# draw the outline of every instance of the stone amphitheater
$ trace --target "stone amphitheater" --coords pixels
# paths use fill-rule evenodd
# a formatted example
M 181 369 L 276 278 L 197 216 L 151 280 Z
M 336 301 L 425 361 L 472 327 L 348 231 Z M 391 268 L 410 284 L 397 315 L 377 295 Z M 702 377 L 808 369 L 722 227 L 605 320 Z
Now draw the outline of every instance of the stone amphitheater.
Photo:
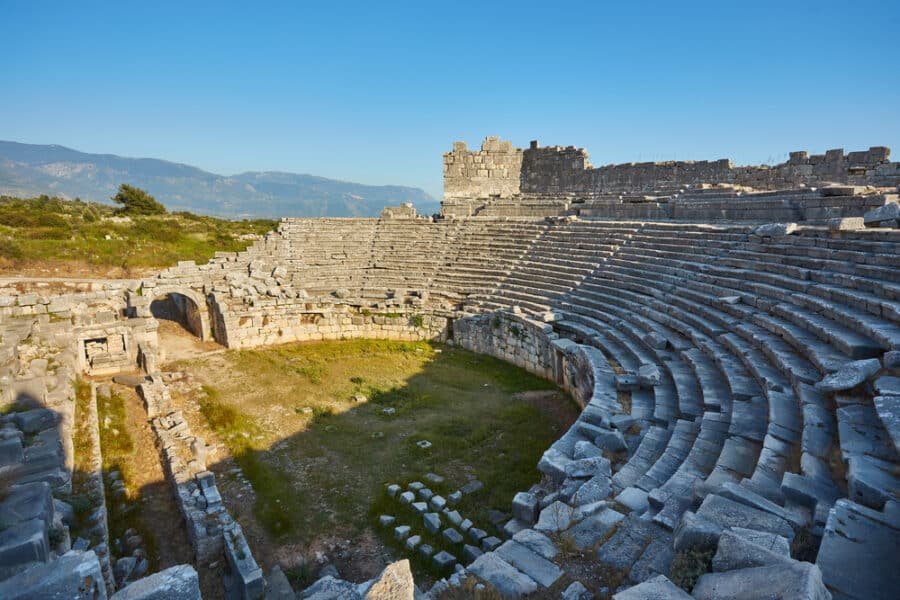
M 900 203 L 900 167 L 882 146 L 859 152 L 793 153 L 783 165 L 738 167 L 727 160 L 592 166 L 583 148 L 531 145 L 526 150 L 490 136 L 475 152 L 459 141 L 443 161 L 445 194 L 440 215 L 420 217 L 410 205 L 386 208 L 379 219 L 287 219 L 243 253 L 219 253 L 205 265 L 183 262 L 142 281 L 70 283 L 65 290 L 23 280 L 0 290 L 0 401 L 13 406 L 26 399 L 40 406 L 0 416 L 0 469 L 6 484 L 0 503 L 0 598 L 181 599 L 200 597 L 197 568 L 222 559 L 226 598 L 432 598 L 493 588 L 504 597 L 763 599 L 894 599 L 900 589 Z M 439 557 L 447 576 L 425 590 L 413 584 L 407 562 L 392 563 L 376 580 L 355 584 L 329 575 L 296 593 L 276 568 L 267 575 L 255 560 L 238 522 L 228 514 L 207 464 L 206 446 L 172 405 L 167 381 L 158 368 L 160 347 L 150 303 L 163 296 L 173 297 L 181 319 L 198 337 L 231 348 L 353 337 L 437 340 L 503 359 L 557 383 L 582 406 L 578 420 L 535 464 L 535 486 L 510 498 L 512 518 L 492 533 L 455 530 L 460 551 Z M 114 548 L 106 532 L 107 508 L 97 442 L 88 450 L 98 493 L 92 514 L 97 543 L 69 539 L 72 508 L 62 500 L 72 485 L 75 381 L 78 375 L 109 375 L 137 368 L 143 375 L 131 379 L 143 400 L 196 561 L 148 575 Z M 457 525 L 452 508 L 423 495 L 423 484 L 389 491 L 410 505 L 421 494 L 426 515 L 401 527 L 388 514 L 381 521 L 404 539 L 443 520 Z M 586 589 L 565 561 L 565 545 L 591 549 L 589 567 L 618 574 L 613 589 Z M 670 581 L 673 557 L 695 552 L 714 556 L 689 595 Z

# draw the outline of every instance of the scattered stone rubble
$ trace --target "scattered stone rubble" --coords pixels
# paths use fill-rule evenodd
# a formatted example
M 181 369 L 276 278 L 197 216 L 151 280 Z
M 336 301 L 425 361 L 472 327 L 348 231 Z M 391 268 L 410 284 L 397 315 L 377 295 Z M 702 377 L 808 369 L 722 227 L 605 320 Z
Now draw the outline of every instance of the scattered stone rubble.
M 423 595 L 435 597 L 471 578 L 510 597 L 557 590 L 566 599 L 600 592 L 620 599 L 687 596 L 672 583 L 675 558 L 690 552 L 708 552 L 712 564 L 690 593 L 694 598 L 891 598 L 900 581 L 891 561 L 900 549 L 900 458 L 900 300 L 899 163 L 890 162 L 887 147 L 860 152 L 792 153 L 788 162 L 770 167 L 734 167 L 728 160 L 591 166 L 583 149 L 533 146 L 524 150 L 492 137 L 477 152 L 457 143 L 444 160 L 446 193 L 440 216 L 421 219 L 410 206 L 388 207 L 379 219 L 289 219 L 241 253 L 220 252 L 206 264 L 185 261 L 150 278 L 48 293 L 37 285 L 0 288 L 0 402 L 14 409 L 0 417 L 0 475 L 12 482 L 0 505 L 0 597 L 197 598 L 196 572 L 187 565 L 138 578 L 138 561 L 110 564 L 108 541 L 71 540 L 65 496 L 71 488 L 75 375 L 110 375 L 139 368 L 141 377 L 116 379 L 140 388 L 199 565 L 225 560 L 229 595 L 248 598 L 293 593 L 280 570 L 264 576 L 238 526 L 225 510 L 207 462 L 210 450 L 172 406 L 167 381 L 160 375 L 154 300 L 169 298 L 173 315 L 200 338 L 238 349 L 292 341 L 359 337 L 443 341 L 502 359 L 561 385 L 583 409 L 576 423 L 544 453 L 537 467 L 542 481 L 517 494 L 491 524 L 474 524 L 455 508 L 462 494 L 476 491 L 474 482 L 446 495 L 432 493 L 433 481 L 394 491 L 398 513 L 379 520 L 408 556 L 428 556 L 446 576 Z M 324 576 L 301 598 L 416 597 L 409 565 L 399 562 L 365 585 Z M 598 566 L 622 579 L 617 589 L 597 589 L 570 570 L 560 545 L 592 554 Z M 99 533 L 105 528 L 106 505 L 98 503 L 90 516 Z

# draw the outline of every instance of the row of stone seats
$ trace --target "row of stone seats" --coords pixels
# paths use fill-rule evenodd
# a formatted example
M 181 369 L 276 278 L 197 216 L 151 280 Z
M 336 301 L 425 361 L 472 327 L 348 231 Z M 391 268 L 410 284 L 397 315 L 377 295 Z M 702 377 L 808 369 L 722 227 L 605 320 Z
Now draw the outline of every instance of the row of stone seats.
M 729 362 L 724 360 L 725 356 L 728 352 L 722 352 L 722 348 L 717 344 L 710 348 L 712 356 L 716 356 L 721 364 L 726 367 L 724 372 L 730 374 L 731 378 L 726 378 L 734 387 L 743 386 L 744 398 L 754 399 L 759 392 L 758 388 L 754 390 L 752 382 L 748 377 L 746 372 L 741 372 L 739 361 L 733 360 Z M 761 441 L 761 433 L 757 427 L 756 433 L 749 428 L 742 426 L 740 430 L 741 435 L 745 436 L 752 432 L 754 438 L 758 438 L 754 441 Z M 743 411 L 745 421 L 749 420 L 752 425 L 754 411 Z M 732 444 L 747 446 L 747 441 L 744 439 L 733 439 Z M 719 469 L 722 478 L 733 478 L 725 469 Z M 711 340 L 707 340 L 705 345 L 716 344 Z M 737 407 L 746 407 L 746 404 L 738 404 Z M 696 353 L 693 362 L 696 362 Z M 715 426 L 711 430 L 715 432 Z M 755 412 L 758 414 L 758 407 Z M 668 322 L 672 325 L 672 320 Z M 691 334 L 696 336 L 696 333 Z
M 746 318 L 746 305 L 723 300 L 722 290 L 697 296 L 685 293 L 686 300 L 675 304 L 677 309 L 702 315 L 691 320 L 695 323 L 708 324 L 706 334 L 716 336 L 724 347 L 740 360 L 767 393 L 769 423 L 760 456 L 750 482 L 767 479 L 766 486 L 751 486 L 749 490 L 769 491 L 783 502 L 778 493 L 778 479 L 790 466 L 791 444 L 801 437 L 804 457 L 801 467 L 805 475 L 818 478 L 815 483 L 831 482 L 825 463 L 829 434 L 833 419 L 821 394 L 813 394 L 810 385 L 824 373 L 848 362 L 848 353 L 877 352 L 896 347 L 891 326 L 868 319 L 869 327 L 863 328 L 880 345 L 873 351 L 852 334 L 852 329 L 841 331 L 840 319 L 858 327 L 865 322 L 840 306 L 832 306 L 826 314 L 834 317 L 838 327 L 807 315 L 803 324 L 819 325 L 819 329 L 803 330 L 788 311 L 782 310 L 767 330 L 756 323 L 767 321 L 754 310 L 748 322 L 735 325 L 737 319 Z M 846 435 L 857 442 L 861 431 L 877 439 L 889 439 L 878 426 L 878 417 L 868 400 L 842 401 L 851 405 L 851 412 L 841 407 L 838 414 L 847 418 Z M 883 453 L 881 465 L 885 470 L 869 477 L 880 478 L 897 465 L 896 450 L 891 444 L 878 445 L 866 440 L 856 447 L 857 457 L 863 452 Z M 665 294 L 659 294 L 659 274 L 653 273 L 654 281 L 640 282 L 647 299 L 673 300 L 667 293 L 678 294 L 678 276 L 674 274 Z M 883 492 L 891 486 L 880 480 L 881 486 L 868 487 L 856 485 L 869 495 L 868 502 L 882 505 L 890 496 Z M 892 314 L 895 306 L 882 298 L 877 303 L 867 306 L 866 312 L 896 322 Z M 804 418 L 800 419 L 798 403 L 790 389 L 798 387 Z M 802 355 L 806 345 L 813 345 L 812 363 Z M 822 515 L 829 513 L 816 506 L 816 521 L 821 524 Z M 774 334 L 784 328 L 790 333 L 783 339 Z M 766 499 L 750 494 L 750 502 L 761 502 Z M 832 510 L 829 522 L 841 523 Z M 647 268 L 649 261 L 643 261 L 639 269 Z M 604 268 L 608 275 L 612 267 L 607 263 Z M 831 540 L 840 540 L 840 535 L 832 534 Z M 836 486 L 824 486 L 830 493 Z M 883 516 L 870 518 L 890 521 Z M 843 297 L 831 290 L 832 297 Z M 846 597 L 861 597 L 854 592 Z M 847 445 L 841 437 L 842 450 Z M 641 278 L 632 272 L 628 277 Z M 612 275 L 612 281 L 622 284 Z M 852 291 L 842 295 L 852 297 Z M 888 541 L 897 539 L 888 535 Z
M 500 280 L 490 295 L 480 301 L 482 308 L 494 308 L 512 303 L 536 313 L 547 310 L 554 299 L 571 290 L 587 275 L 601 264 L 605 257 L 610 256 L 634 229 L 623 228 L 617 237 L 608 231 L 602 236 L 598 236 L 593 223 L 582 221 L 562 222 L 546 230 L 534 243 L 512 272 Z

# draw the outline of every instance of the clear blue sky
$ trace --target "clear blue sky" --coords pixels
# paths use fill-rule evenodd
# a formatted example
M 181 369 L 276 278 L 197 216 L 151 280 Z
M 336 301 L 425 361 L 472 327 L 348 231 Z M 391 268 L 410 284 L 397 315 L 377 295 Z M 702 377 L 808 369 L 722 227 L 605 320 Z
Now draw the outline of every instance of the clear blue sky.
M 789 150 L 864 149 L 871 145 L 890 145 L 900 155 L 900 11 L 899 1 L 659 2 L 467 2 L 172 2 L 59 2 L 0 0 L 0 139 L 65 145 L 84 151 L 164 158 L 227 174 L 251 170 L 295 171 L 367 183 L 415 184 L 438 196 L 441 190 L 441 154 L 460 138 L 475 147 L 485 135 L 497 134 L 523 147 L 530 141 L 587 147 L 593 163 L 730 157 L 743 164 L 780 160 Z

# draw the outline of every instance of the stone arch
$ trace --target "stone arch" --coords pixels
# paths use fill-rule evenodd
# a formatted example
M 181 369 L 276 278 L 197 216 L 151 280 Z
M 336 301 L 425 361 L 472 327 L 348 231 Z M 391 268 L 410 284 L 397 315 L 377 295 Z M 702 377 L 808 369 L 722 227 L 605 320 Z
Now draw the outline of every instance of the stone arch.
M 181 322 L 187 329 L 202 341 L 209 341 L 214 339 L 211 321 L 209 304 L 205 295 L 189 287 L 169 286 L 160 286 L 148 290 L 144 287 L 144 292 L 151 292 L 147 300 L 147 307 L 153 316 L 159 318 L 167 318 Z M 166 310 L 161 304 L 167 296 L 170 301 L 169 311 L 174 309 L 175 315 L 164 316 L 156 311 Z

